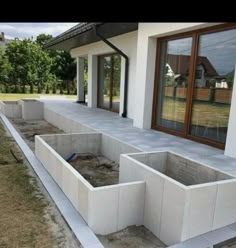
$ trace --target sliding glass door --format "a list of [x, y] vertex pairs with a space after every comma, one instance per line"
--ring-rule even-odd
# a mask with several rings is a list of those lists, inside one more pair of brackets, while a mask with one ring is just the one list
[[190, 59], [192, 43], [192, 37], [167, 41], [162, 41], [160, 44], [160, 53], [158, 81], [158, 99], [156, 116], [157, 126], [181, 132], [184, 131], [185, 126], [186, 106], [186, 94], [188, 85], [189, 73]]
[[234, 29], [220, 32], [201, 35], [199, 38], [197, 59], [196, 64], [196, 71], [194, 81], [194, 86], [192, 108], [192, 114], [190, 126], [190, 134], [204, 139], [211, 140], [221, 143], [225, 143], [227, 131], [230, 107], [235, 66], [236, 54], [236, 30]]
[[157, 45], [157, 55], [156, 74], [154, 94], [154, 109], [153, 113], [152, 128], [164, 131], [204, 143], [221, 148], [224, 148], [227, 132], [229, 115], [234, 78], [236, 55], [236, 25], [230, 24], [218, 26], [214, 28], [189, 32], [181, 36], [165, 37], [158, 40]]
[[98, 107], [102, 108], [116, 112], [119, 112], [120, 98], [120, 82], [121, 64], [121, 60], [120, 55], [116, 54], [111, 54], [113, 55], [107, 55], [99, 56], [98, 63]]

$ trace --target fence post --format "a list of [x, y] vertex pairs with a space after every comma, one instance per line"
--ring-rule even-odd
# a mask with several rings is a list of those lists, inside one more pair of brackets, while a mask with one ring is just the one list
[[209, 101], [211, 103], [213, 103], [215, 100], [215, 90], [217, 89], [213, 88], [210, 88]]

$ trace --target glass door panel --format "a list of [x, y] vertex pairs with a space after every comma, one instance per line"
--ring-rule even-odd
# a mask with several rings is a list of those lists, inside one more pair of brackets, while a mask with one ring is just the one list
[[119, 112], [120, 98], [120, 85], [121, 63], [121, 59], [120, 55], [112, 54], [114, 55], [100, 56], [99, 59], [99, 70], [98, 97], [98, 106], [102, 108], [103, 108], [117, 112]]
[[108, 108], [112, 107], [110, 106], [111, 92], [110, 93], [111, 85], [111, 57], [109, 56], [103, 56], [105, 57], [100, 57], [99, 66], [99, 107]]
[[190, 134], [205, 139], [221, 143], [225, 143], [227, 131], [231, 99], [235, 68], [236, 52], [236, 30], [228, 30], [224, 31], [202, 35], [199, 38], [197, 58], [195, 68], [195, 74], [191, 121], [190, 126]]
[[190, 37], [188, 38], [183, 38], [174, 40], [164, 41], [160, 42], [159, 66], [158, 71], [158, 88], [157, 95], [158, 99], [156, 113], [156, 126], [162, 127], [181, 132], [183, 132], [185, 128], [186, 101], [188, 82], [190, 62], [192, 43], [192, 38]]

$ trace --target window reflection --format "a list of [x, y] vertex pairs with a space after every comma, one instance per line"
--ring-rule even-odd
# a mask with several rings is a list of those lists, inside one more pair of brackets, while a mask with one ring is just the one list
[[236, 53], [236, 30], [229, 30], [200, 36], [198, 53], [194, 85], [194, 94], [193, 99], [191, 127], [190, 131], [192, 135], [215, 141], [222, 143], [225, 143], [227, 131], [233, 84]]
[[[180, 132], [186, 136], [195, 136], [207, 141], [207, 140], [219, 143], [224, 144], [226, 139], [234, 78], [236, 55], [236, 29], [217, 31], [202, 35], [197, 31], [193, 31], [189, 38], [167, 39], [162, 39], [159, 44], [159, 52], [157, 74], [158, 72], [157, 85], [157, 101], [155, 111], [155, 127], [167, 129]], [[192, 47], [193, 35], [195, 32], [198, 43], [196, 47]], [[193, 52], [198, 56], [193, 59]], [[191, 106], [186, 106], [187, 100]], [[193, 79], [188, 77], [193, 74]], [[186, 118], [188, 115], [190, 119]]]
[[185, 114], [186, 108], [186, 97], [188, 81], [189, 74], [190, 58], [192, 42], [192, 38], [178, 39], [180, 40], [165, 41], [161, 43], [161, 55], [160, 59], [159, 80], [159, 99], [157, 111], [157, 124], [163, 127], [171, 129], [178, 131], [183, 131], [184, 127]]

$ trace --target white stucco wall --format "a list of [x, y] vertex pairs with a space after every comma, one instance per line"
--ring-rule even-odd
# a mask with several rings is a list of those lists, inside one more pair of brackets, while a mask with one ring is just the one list
[[151, 126], [152, 108], [153, 96], [154, 78], [155, 72], [156, 50], [156, 42], [158, 37], [161, 37], [189, 31], [211, 26], [219, 24], [220, 23], [139, 23], [138, 32], [137, 53], [136, 74], [135, 93], [134, 126], [149, 129]]
[[[236, 124], [236, 79], [235, 74], [234, 79], [234, 84], [231, 101], [230, 116], [229, 115], [228, 129], [227, 133], [225, 151], [225, 155], [235, 158], [236, 158], [236, 148], [235, 150], [236, 144], [236, 128], [235, 130]], [[236, 65], [235, 68], [236, 70]]]
[[[135, 94], [134, 90], [135, 88], [136, 66], [137, 41], [137, 31], [129, 32], [129, 33], [113, 37], [107, 40], [111, 42], [127, 55], [129, 58], [129, 76], [128, 99], [128, 112], [127, 110], [128, 117], [133, 119], [134, 105], [135, 104], [134, 100]], [[89, 59], [92, 56], [94, 56], [116, 52], [103, 42], [99, 40], [99, 42], [92, 43], [81, 47], [76, 48], [71, 50], [72, 57], [79, 57], [88, 56]], [[124, 59], [122, 59], [121, 72], [121, 94], [120, 115], [123, 110], [123, 93], [124, 81], [123, 83], [124, 77], [124, 63]], [[91, 107], [97, 107], [93, 104], [90, 104]], [[96, 99], [94, 99], [93, 103], [96, 103]], [[88, 80], [89, 82], [89, 77]]]

